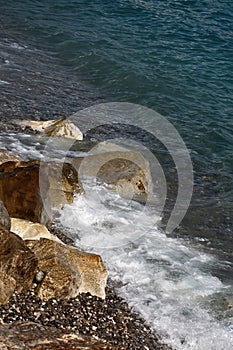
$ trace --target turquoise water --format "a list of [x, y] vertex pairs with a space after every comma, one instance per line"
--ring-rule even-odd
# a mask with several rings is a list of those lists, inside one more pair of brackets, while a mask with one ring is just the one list
[[[133, 102], [151, 108], [163, 115], [176, 127], [190, 151], [194, 169], [194, 193], [190, 208], [182, 224], [172, 236], [184, 238], [189, 242], [200, 245], [204, 251], [220, 259], [221, 263], [211, 266], [211, 274], [227, 284], [232, 284], [233, 212], [233, 161], [232, 157], [233, 143], [233, 2], [216, 0], [186, 0], [158, 1], [122, 0], [114, 1], [102, 0], [84, 1], [46, 0], [0, 1], [0, 66], [1, 112], [10, 118], [16, 117], [33, 116], [39, 119], [45, 119], [58, 115], [67, 117], [72, 113], [83, 107], [88, 107], [99, 102]], [[171, 179], [170, 188], [174, 187]]]

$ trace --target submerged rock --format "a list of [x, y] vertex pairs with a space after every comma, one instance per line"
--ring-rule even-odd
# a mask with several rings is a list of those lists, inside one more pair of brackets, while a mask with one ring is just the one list
[[44, 225], [37, 223], [32, 222], [27, 220], [15, 218], [11, 218], [10, 220], [11, 224], [11, 231], [19, 236], [24, 240], [38, 240], [41, 238], [45, 238], [62, 243], [62, 241], [57, 237], [49, 232], [49, 230]]
[[37, 289], [37, 294], [41, 299], [46, 300], [53, 298], [65, 299], [75, 297], [80, 293], [88, 293], [105, 299], [105, 290], [107, 278], [107, 271], [100, 256], [79, 251], [74, 247], [62, 244], [43, 238], [38, 241], [26, 240], [25, 243], [36, 256], [38, 260], [38, 268], [45, 273], [45, 276], [41, 283]]
[[14, 290], [21, 291], [26, 290], [31, 288], [34, 277], [37, 269], [38, 261], [34, 253], [25, 245], [23, 240], [19, 237], [5, 228], [6, 227], [0, 226], [0, 268], [1, 284], [0, 291], [2, 291], [0, 298], [1, 302], [6, 302], [12, 294]]
[[31, 322], [16, 322], [12, 324], [4, 324], [0, 325], [0, 349], [17, 350], [57, 350], [78, 350], [82, 349], [99, 350], [125, 350], [121, 347], [115, 347], [97, 338], [85, 336], [72, 332], [52, 327], [47, 327], [37, 323]]
[[6, 162], [0, 166], [0, 198], [3, 202], [10, 216], [44, 224], [50, 223], [52, 218], [51, 208], [61, 209], [64, 204], [68, 203], [72, 203], [75, 194], [80, 193], [82, 190], [78, 180], [78, 174], [71, 164], [65, 163], [59, 163], [53, 162], [47, 163], [36, 160], [26, 162]]

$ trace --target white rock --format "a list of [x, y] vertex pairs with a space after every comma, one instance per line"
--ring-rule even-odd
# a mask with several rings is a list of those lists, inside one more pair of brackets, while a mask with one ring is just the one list
[[38, 223], [34, 223], [30, 221], [22, 219], [15, 218], [11, 218], [11, 231], [19, 236], [24, 240], [38, 240], [41, 238], [46, 238], [56, 242], [63, 243], [59, 238], [49, 232], [49, 230], [43, 225]]

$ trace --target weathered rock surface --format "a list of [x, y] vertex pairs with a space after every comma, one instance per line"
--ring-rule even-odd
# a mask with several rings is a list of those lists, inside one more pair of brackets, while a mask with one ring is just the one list
[[16, 280], [12, 277], [7, 274], [0, 269], [0, 304], [6, 304], [12, 295], [14, 291], [16, 288]]
[[72, 203], [75, 194], [81, 192], [81, 186], [79, 185], [77, 172], [69, 163], [57, 163], [53, 162], [47, 163], [36, 160], [27, 162], [6, 162], [0, 166], [0, 198], [3, 202], [10, 216], [25, 219], [34, 222], [39, 222], [47, 225], [51, 220], [51, 208], [55, 208], [60, 209], [66, 203]]
[[24, 129], [25, 129], [29, 127], [33, 130], [38, 132], [46, 136], [54, 136], [58, 137], [69, 138], [77, 140], [83, 140], [83, 135], [79, 128], [73, 123], [70, 121], [65, 119], [62, 119], [58, 120], [41, 121], [25, 120], [21, 121], [19, 120], [15, 120], [15, 123], [19, 125]]
[[83, 336], [76, 333], [50, 327], [43, 326], [37, 323], [29, 322], [16, 322], [12, 324], [6, 324], [0, 325], [0, 348], [4, 350], [42, 350], [79, 350], [83, 349], [98, 350], [123, 350], [123, 347], [115, 347], [100, 340], [93, 337]]
[[83, 292], [104, 298], [105, 298], [105, 289], [107, 278], [107, 271], [100, 256], [79, 251], [76, 248], [58, 243], [43, 238], [38, 241], [29, 240], [25, 242], [30, 249], [35, 254], [38, 259], [38, 266], [45, 274], [45, 276], [37, 290], [38, 295], [41, 299], [46, 300], [53, 298], [65, 299], [74, 297]]
[[60, 120], [56, 121], [45, 129], [44, 132], [46, 136], [53, 136], [69, 138], [79, 140], [83, 140], [83, 135], [79, 128], [69, 120]]
[[20, 161], [20, 157], [17, 155], [7, 151], [3, 149], [0, 149], [0, 164], [10, 161]]
[[10, 230], [11, 224], [10, 218], [8, 213], [2, 201], [0, 199], [0, 224], [4, 226], [8, 229]]
[[0, 228], [0, 272], [2, 284], [1, 287], [4, 292], [0, 298], [4, 301], [7, 301], [15, 287], [17, 291], [22, 291], [31, 288], [34, 277], [37, 269], [38, 261], [35, 255], [29, 249], [24, 243], [22, 239], [2, 226]]
[[42, 170], [46, 173], [47, 179], [49, 183], [49, 190], [47, 194], [47, 200], [50, 208], [54, 208], [60, 210], [65, 203], [71, 204], [73, 201], [75, 195], [83, 191], [82, 187], [79, 181], [78, 174], [74, 167], [68, 163], [63, 163], [51, 162], [49, 163], [42, 163]]
[[88, 176], [96, 178], [98, 182], [108, 184], [109, 188], [119, 193], [122, 197], [131, 198], [135, 200], [144, 201], [146, 200], [148, 194], [150, 194], [152, 184], [149, 166], [148, 162], [145, 159], [139, 152], [123, 151], [112, 151], [110, 152], [106, 152], [89, 155], [86, 157], [81, 157], [75, 158], [72, 162], [73, 166], [80, 172], [81, 176]]
[[22, 219], [15, 218], [11, 218], [10, 220], [11, 224], [11, 231], [19, 236], [24, 240], [38, 240], [41, 238], [45, 238], [58, 242], [62, 243], [62, 241], [57, 237], [49, 232], [49, 230], [43, 225], [38, 223], [34, 223], [30, 221]]

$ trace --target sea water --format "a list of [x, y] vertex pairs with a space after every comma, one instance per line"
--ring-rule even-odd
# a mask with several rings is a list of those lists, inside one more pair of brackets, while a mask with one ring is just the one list
[[[77, 245], [101, 253], [119, 291], [160, 333], [166, 341], [181, 349], [232, 349], [232, 276], [233, 220], [232, 191], [233, 165], [232, 161], [233, 139], [232, 133], [233, 95], [233, 6], [231, 1], [210, 0], [196, 1], [139, 1], [133, 0], [105, 1], [95, 0], [90, 2], [57, 0], [0, 1], [1, 20], [0, 53], [0, 114], [10, 119], [30, 117], [38, 119], [67, 117], [81, 109], [105, 102], [128, 102], [148, 107], [161, 114], [174, 125], [189, 150], [193, 166], [194, 186], [192, 201], [186, 216], [177, 229], [170, 235], [166, 235], [160, 225], [161, 220], [131, 201], [129, 203], [101, 186], [92, 190], [91, 195], [78, 198], [73, 205], [65, 207], [57, 223], [76, 239]], [[18, 134], [0, 133], [1, 147], [20, 153], [23, 159], [44, 158], [45, 141]], [[167, 163], [163, 150], [149, 142], [149, 148], [164, 161], [166, 174], [169, 181], [168, 195], [175, 196], [174, 165]], [[59, 145], [50, 158], [59, 160], [67, 154]], [[88, 135], [96, 142], [101, 141], [102, 135]], [[135, 120], [126, 118], [125, 124], [135, 124]], [[70, 159], [78, 154], [75, 150], [70, 153]], [[131, 239], [130, 233], [135, 231], [137, 238]], [[86, 188], [91, 188], [87, 178]], [[123, 237], [123, 244], [118, 246]]]

